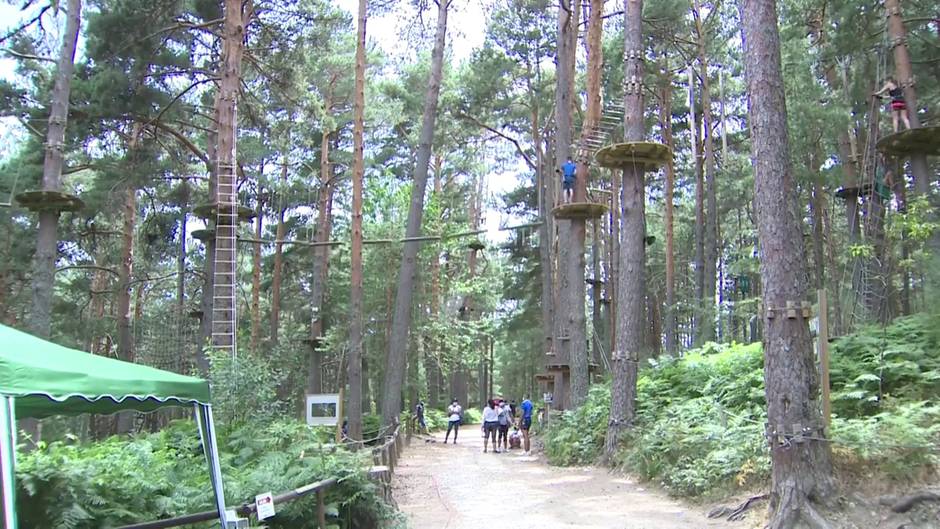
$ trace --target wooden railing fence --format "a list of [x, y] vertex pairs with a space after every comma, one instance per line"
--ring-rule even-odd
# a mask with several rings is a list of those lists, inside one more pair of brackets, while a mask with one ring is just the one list
[[[379, 483], [385, 501], [391, 501], [391, 481], [394, 470], [403, 452], [405, 441], [400, 424], [396, 421], [395, 425], [377, 438], [370, 441], [383, 441], [380, 445], [371, 447], [374, 465], [368, 471], [369, 477]], [[291, 502], [315, 494], [317, 503], [317, 528], [326, 529], [326, 505], [325, 498], [327, 490], [338, 483], [337, 478], [330, 478], [277, 494], [272, 498], [275, 505]], [[217, 511], [213, 510], [166, 519], [127, 525], [118, 529], [166, 529], [219, 519]], [[246, 503], [232, 509], [241, 517], [248, 517], [257, 512], [256, 503]]]

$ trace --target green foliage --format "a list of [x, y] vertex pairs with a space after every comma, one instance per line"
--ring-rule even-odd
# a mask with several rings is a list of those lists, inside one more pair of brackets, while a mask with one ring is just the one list
[[[614, 459], [645, 479], [655, 481], [673, 494], [689, 497], [718, 495], [764, 482], [769, 477], [770, 463], [762, 428], [766, 421], [763, 382], [763, 357], [760, 344], [706, 345], [679, 358], [664, 357], [653, 360], [639, 375], [636, 424]], [[831, 378], [834, 416], [831, 438], [837, 463], [845, 467], [900, 480], [937, 468], [940, 405], [934, 404], [940, 392], [940, 336], [935, 330], [936, 316], [925, 314], [899, 319], [885, 327], [869, 328], [834, 341], [831, 353]], [[603, 449], [609, 405], [609, 384], [594, 386], [585, 405], [553, 422], [545, 440], [549, 462], [565, 466], [595, 462]]]
[[[211, 509], [212, 500], [207, 467], [195, 427], [191, 421], [178, 421], [159, 433], [126, 438], [116, 437], [94, 444], [54, 443], [21, 455], [18, 460], [18, 511], [23, 527], [55, 527], [73, 529], [98, 529]], [[363, 471], [370, 464], [368, 452], [326, 451], [321, 443], [330, 436], [296, 422], [276, 421], [262, 427], [248, 425], [220, 433], [219, 443], [228, 504], [252, 501], [255, 494], [266, 491], [279, 492], [330, 477], [339, 478], [340, 483], [326, 492], [333, 522], [351, 526], [352, 514], [380, 519], [394, 518]], [[315, 502], [296, 501], [278, 508], [278, 516], [268, 525], [272, 528], [303, 528], [315, 526]]]

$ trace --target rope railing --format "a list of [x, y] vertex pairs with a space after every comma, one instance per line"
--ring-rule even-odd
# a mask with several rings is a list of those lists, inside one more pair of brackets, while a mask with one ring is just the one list
[[[397, 422], [383, 429], [381, 434], [369, 442], [386, 438], [386, 442], [372, 448], [374, 466], [368, 470], [369, 477], [381, 482], [383, 498], [390, 501], [391, 479], [395, 466], [403, 451], [401, 425]], [[326, 490], [340, 482], [335, 478], [330, 478], [302, 486], [273, 496], [273, 503], [277, 505], [294, 501], [316, 493], [317, 503], [317, 528], [326, 529]], [[218, 511], [212, 510], [165, 519], [122, 526], [118, 529], [164, 529], [184, 526], [196, 523], [217, 520], [219, 516]], [[257, 505], [253, 501], [231, 509], [240, 516], [247, 517], [257, 512]], [[351, 441], [343, 444], [360, 444], [366, 441], [355, 442]]]

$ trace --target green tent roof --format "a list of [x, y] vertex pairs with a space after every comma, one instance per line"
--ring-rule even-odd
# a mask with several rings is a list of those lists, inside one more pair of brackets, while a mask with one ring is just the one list
[[0, 324], [0, 394], [15, 396], [16, 418], [87, 413], [112, 413], [124, 410], [151, 411], [161, 407], [186, 405], [197, 403], [209, 404], [209, 385], [204, 380], [70, 349], [38, 338]]

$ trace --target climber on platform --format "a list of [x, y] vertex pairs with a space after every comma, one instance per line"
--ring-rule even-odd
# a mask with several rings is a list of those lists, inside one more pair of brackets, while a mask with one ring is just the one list
[[902, 120], [907, 130], [911, 128], [907, 107], [902, 88], [897, 83], [893, 77], [888, 77], [885, 82], [884, 86], [878, 91], [871, 94], [877, 97], [881, 97], [886, 91], [891, 99], [890, 106], [892, 113], [893, 130], [896, 134], [899, 130], [899, 119]]
[[563, 203], [571, 203], [573, 200], [577, 166], [569, 157], [566, 162], [561, 166], [563, 189]]

